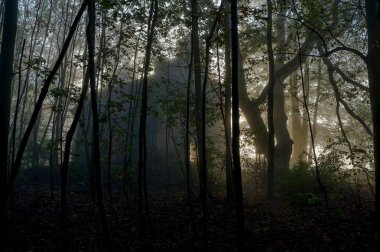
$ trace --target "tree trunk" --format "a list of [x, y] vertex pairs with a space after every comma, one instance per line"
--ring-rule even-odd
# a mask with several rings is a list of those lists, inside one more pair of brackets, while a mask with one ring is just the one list
[[274, 136], [275, 138], [274, 117], [274, 94], [275, 76], [273, 48], [272, 29], [272, 0], [267, 0], [268, 15], [267, 18], [267, 46], [269, 66], [269, 73], [268, 96], [268, 109], [267, 113], [268, 117], [268, 154], [267, 158], [268, 168], [268, 191], [267, 195], [269, 199], [274, 198], [274, 187], [275, 153], [275, 141]]
[[[292, 136], [294, 143], [293, 147], [293, 151], [291, 159], [292, 165], [300, 160], [303, 161], [307, 161], [307, 157], [306, 153], [308, 152], [307, 144], [308, 146], [308, 126], [307, 113], [304, 104], [300, 102], [299, 89], [296, 77], [296, 74], [292, 74], [290, 80], [291, 106], [292, 132]], [[305, 67], [304, 82], [306, 91], [306, 95], [307, 103], [309, 100], [309, 88], [310, 82], [308, 60], [306, 60]]]
[[204, 231], [203, 238], [203, 249], [207, 250], [207, 206], [207, 173], [205, 165], [206, 162], [205, 157], [205, 149], [204, 151], [205, 143], [205, 138], [203, 128], [205, 122], [203, 121], [204, 117], [202, 111], [203, 104], [202, 103], [202, 93], [201, 70], [200, 45], [199, 42], [199, 19], [198, 4], [198, 0], [192, 0], [191, 11], [192, 9], [192, 37], [191, 41], [193, 50], [193, 65], [194, 71], [195, 93], [196, 124], [197, 147], [198, 165], [199, 174], [200, 190], [200, 196], [202, 204], [203, 216], [203, 227]]
[[144, 194], [146, 213], [149, 219], [148, 205], [146, 177], [146, 162], [147, 158], [146, 137], [146, 130], [147, 108], [148, 82], [148, 76], [151, 58], [152, 48], [154, 35], [154, 31], [157, 19], [158, 4], [158, 0], [151, 0], [149, 17], [148, 24], [148, 35], [145, 56], [144, 69], [144, 73], [142, 87], [142, 101], [140, 116], [139, 139], [139, 156], [138, 179], [138, 208], [141, 227], [143, 229], [144, 216], [143, 215], [143, 196]]
[[[11, 89], [13, 78], [13, 70], [14, 52], [17, 26], [18, 0], [5, 0], [4, 20], [1, 46], [0, 63], [0, 92], [1, 96], [0, 103], [0, 174], [0, 199], [6, 198], [7, 191], [6, 189], [8, 174], [8, 147], [9, 127], [10, 119], [11, 97]], [[7, 241], [6, 236], [7, 235], [5, 223], [5, 210], [2, 206], [0, 209], [0, 242], [4, 237], [4, 243]], [[6, 203], [0, 201], [0, 203]]]
[[[316, 97], [314, 105], [313, 116], [312, 130], [313, 134], [310, 138], [309, 146], [309, 150], [308, 153], [312, 153], [312, 149], [311, 138], [312, 136], [315, 141], [317, 134], [317, 122], [319, 106], [319, 101], [321, 96], [322, 76], [321, 69], [322, 71], [322, 64], [321, 66], [322, 59], [318, 60], [318, 65], [317, 82], [317, 86]], [[309, 163], [311, 161], [310, 154], [308, 159]]]
[[379, 69], [380, 61], [380, 50], [379, 46], [380, 36], [380, 31], [379, 16], [380, 6], [379, 1], [373, 0], [366, 0], [367, 27], [368, 33], [368, 52], [367, 56], [368, 62], [368, 76], [370, 92], [370, 96], [371, 108], [373, 123], [374, 154], [375, 176], [376, 187], [375, 188], [376, 196], [375, 200], [376, 216], [376, 226], [377, 236], [380, 237], [380, 98], [380, 73]]
[[232, 86], [232, 153], [234, 174], [235, 196], [235, 202], [237, 222], [237, 231], [238, 239], [240, 240], [239, 245], [242, 250], [244, 247], [245, 234], [244, 213], [243, 201], [242, 182], [241, 174], [240, 155], [240, 140], [239, 142], [240, 135], [239, 116], [240, 118], [239, 109], [239, 87], [238, 83], [239, 81], [239, 48], [238, 25], [238, 21], [237, 0], [231, 0], [231, 37], [232, 81], [231, 80]]
[[70, 241], [68, 236], [67, 217], [67, 189], [68, 175], [69, 163], [70, 159], [71, 145], [75, 131], [79, 122], [83, 107], [86, 96], [87, 95], [89, 78], [87, 73], [83, 82], [82, 90], [78, 104], [77, 109], [74, 116], [73, 121], [67, 134], [64, 152], [64, 156], [63, 161], [61, 167], [61, 223], [62, 227], [63, 249], [66, 251], [70, 249]]
[[58, 70], [60, 65], [61, 64], [69, 46], [71, 40], [83, 13], [85, 10], [87, 5], [87, 1], [84, 1], [79, 11], [74, 20], [61, 51], [57, 60], [54, 66], [48, 76], [44, 82], [41, 92], [31, 116], [31, 118], [29, 122], [26, 130], [23, 136], [18, 150], [14, 164], [12, 166], [11, 173], [6, 188], [6, 192], [1, 195], [0, 202], [0, 213], [5, 213], [6, 205], [7, 202], [15, 182], [21, 163], [26, 146], [34, 125], [37, 119], [39, 111], [41, 110], [44, 100], [47, 94], [54, 77]]
[[225, 98], [225, 126], [226, 158], [225, 162], [226, 174], [226, 184], [227, 200], [230, 201], [233, 199], [234, 195], [233, 177], [231, 149], [231, 144], [232, 140], [231, 133], [231, 12], [230, 1], [226, 2], [224, 17], [224, 27], [225, 31], [224, 35], [225, 49], [225, 76], [224, 80]]
[[111, 236], [103, 199], [100, 159], [99, 127], [98, 113], [97, 100], [97, 94], [95, 85], [96, 81], [95, 62], [94, 58], [95, 56], [95, 0], [90, 0], [88, 7], [88, 14], [89, 20], [86, 32], [88, 48], [89, 57], [88, 58], [88, 70], [90, 82], [91, 98], [91, 103], [93, 122], [93, 167], [95, 175], [95, 181], [97, 201], [98, 208], [100, 216], [102, 229], [105, 241], [105, 249], [112, 250]]

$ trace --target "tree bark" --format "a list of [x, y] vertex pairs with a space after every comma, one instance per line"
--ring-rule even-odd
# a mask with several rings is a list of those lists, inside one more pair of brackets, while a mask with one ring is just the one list
[[268, 166], [267, 170], [268, 174], [268, 190], [267, 195], [269, 199], [274, 198], [274, 187], [275, 153], [275, 140], [274, 111], [274, 94], [275, 76], [273, 48], [272, 27], [272, 0], [267, 0], [268, 15], [267, 16], [267, 50], [269, 65], [269, 72], [268, 95], [268, 109], [267, 113], [268, 119], [268, 153], [267, 160]]
[[192, 0], [191, 11], [192, 9], [192, 37], [191, 41], [193, 50], [193, 65], [194, 71], [195, 93], [196, 124], [197, 147], [198, 165], [200, 188], [200, 196], [202, 204], [203, 218], [203, 227], [204, 231], [203, 238], [203, 249], [207, 251], [207, 239], [208, 241], [207, 227], [207, 173], [205, 165], [206, 164], [205, 155], [205, 138], [203, 128], [205, 124], [204, 119], [202, 107], [203, 107], [202, 91], [201, 68], [200, 48], [199, 39], [199, 21], [198, 0]]
[[232, 140], [231, 131], [231, 12], [230, 1], [226, 1], [224, 17], [224, 27], [225, 31], [224, 35], [225, 51], [225, 73], [224, 84], [225, 94], [225, 109], [224, 107], [225, 115], [225, 126], [226, 158], [225, 162], [226, 174], [226, 184], [227, 200], [230, 201], [234, 198], [233, 174], [232, 167], [231, 144]]
[[151, 58], [152, 46], [153, 45], [154, 31], [157, 19], [158, 4], [158, 0], [151, 0], [149, 17], [148, 24], [148, 35], [146, 49], [145, 53], [144, 72], [142, 87], [142, 102], [140, 115], [139, 138], [139, 156], [138, 179], [138, 209], [141, 228], [143, 228], [144, 217], [143, 214], [143, 197], [144, 195], [145, 203], [146, 213], [149, 219], [148, 202], [147, 190], [146, 177], [146, 162], [147, 158], [146, 137], [146, 129], [148, 90], [148, 76]]
[[70, 156], [71, 149], [71, 145], [75, 131], [77, 127], [83, 108], [88, 89], [89, 77], [87, 73], [83, 82], [82, 90], [76, 111], [73, 120], [66, 137], [66, 141], [65, 145], [63, 161], [61, 167], [61, 223], [62, 227], [63, 249], [68, 251], [70, 248], [70, 241], [68, 236], [67, 217], [67, 189], [68, 175]]
[[239, 50], [238, 23], [237, 0], [231, 0], [231, 43], [232, 75], [232, 146], [233, 169], [234, 173], [235, 197], [235, 202], [237, 222], [237, 231], [238, 239], [240, 240], [239, 245], [244, 250], [245, 231], [243, 198], [242, 185], [241, 170], [240, 157], [240, 131], [239, 120], [240, 116], [239, 111]]
[[90, 0], [88, 7], [88, 14], [89, 20], [87, 28], [86, 33], [88, 48], [89, 57], [88, 58], [88, 71], [90, 83], [91, 97], [91, 103], [93, 123], [93, 167], [95, 175], [95, 179], [96, 193], [98, 209], [100, 216], [102, 229], [104, 237], [105, 249], [112, 250], [111, 236], [109, 226], [105, 209], [104, 205], [104, 201], [102, 189], [102, 180], [100, 161], [99, 123], [98, 114], [96, 84], [95, 59], [94, 61], [95, 53], [95, 0]]
[[368, 64], [367, 63], [368, 70], [368, 76], [370, 92], [370, 97], [373, 126], [374, 155], [375, 177], [375, 181], [376, 185], [375, 189], [376, 195], [375, 201], [376, 217], [376, 228], [377, 236], [380, 237], [380, 98], [380, 73], [379, 69], [380, 61], [380, 50], [379, 46], [380, 36], [380, 13], [380, 5], [379, 1], [373, 0], [365, 0], [366, 7], [368, 38], [368, 52], [367, 56]]
[[5, 212], [6, 206], [10, 193], [11, 192], [21, 164], [22, 159], [26, 146], [34, 125], [37, 119], [39, 112], [42, 108], [43, 102], [48, 92], [51, 83], [61, 64], [66, 53], [77, 26], [80, 20], [82, 15], [86, 8], [88, 2], [85, 0], [79, 10], [71, 27], [61, 51], [57, 60], [53, 68], [47, 78], [44, 82], [40, 95], [37, 101], [26, 130], [22, 138], [19, 149], [18, 149], [15, 161], [11, 169], [11, 173], [7, 184], [6, 185], [6, 191], [1, 195], [0, 202], [0, 216]]
[[[4, 16], [1, 47], [0, 62], [0, 92], [1, 96], [0, 103], [0, 199], [6, 198], [7, 191], [6, 189], [8, 174], [8, 170], [9, 166], [8, 161], [8, 144], [10, 116], [11, 100], [11, 88], [14, 74], [13, 71], [14, 51], [17, 27], [18, 2], [17, 0], [5, 0]], [[7, 235], [5, 223], [5, 209], [0, 208], [0, 243], [4, 237], [4, 243], [7, 241], [6, 236]]]

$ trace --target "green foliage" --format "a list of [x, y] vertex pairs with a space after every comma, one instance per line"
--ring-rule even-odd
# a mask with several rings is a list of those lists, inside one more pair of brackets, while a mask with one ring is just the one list
[[52, 96], [57, 98], [58, 97], [67, 97], [69, 93], [68, 89], [64, 88], [63, 88], [55, 87], [57, 88], [52, 88], [50, 91], [50, 93]]
[[300, 161], [294, 165], [289, 172], [282, 181], [280, 186], [282, 190], [280, 191], [284, 191], [288, 194], [301, 193], [316, 192], [319, 190], [317, 182], [315, 175], [315, 171], [312, 169], [308, 163], [303, 161]]
[[[348, 183], [348, 179], [350, 174], [347, 169], [344, 168], [343, 155], [340, 151], [331, 151], [320, 155], [318, 159], [318, 165], [319, 177], [322, 184], [328, 191], [330, 193], [337, 193]], [[321, 193], [321, 188], [318, 179], [315, 165], [300, 160], [298, 163], [294, 164], [290, 171], [285, 176], [281, 184], [281, 189], [288, 194], [303, 193]]]
[[321, 199], [319, 197], [312, 193], [296, 193], [289, 198], [290, 204], [296, 206], [313, 206], [317, 205], [321, 203]]
[[124, 174], [123, 166], [119, 165], [114, 165], [111, 170], [111, 177], [119, 181], [122, 181]]

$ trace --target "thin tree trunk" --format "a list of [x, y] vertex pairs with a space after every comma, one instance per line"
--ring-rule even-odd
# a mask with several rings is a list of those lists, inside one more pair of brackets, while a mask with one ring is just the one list
[[204, 151], [205, 143], [205, 139], [203, 127], [205, 125], [203, 113], [203, 106], [202, 101], [203, 101], [201, 73], [201, 60], [200, 56], [199, 33], [199, 19], [198, 4], [198, 0], [192, 0], [192, 37], [191, 41], [193, 49], [193, 60], [195, 89], [195, 93], [196, 125], [197, 145], [198, 167], [199, 172], [200, 192], [200, 196], [202, 204], [203, 218], [203, 227], [204, 231], [203, 238], [203, 249], [207, 251], [207, 242], [208, 238], [207, 229], [207, 173], [205, 165], [206, 163]]
[[70, 240], [68, 236], [67, 217], [67, 189], [68, 175], [69, 163], [70, 159], [71, 145], [75, 131], [77, 127], [83, 108], [88, 89], [89, 77], [87, 73], [83, 82], [82, 90], [76, 111], [71, 125], [66, 137], [66, 141], [65, 145], [63, 161], [61, 167], [61, 223], [63, 243], [63, 249], [66, 251], [70, 250]]
[[148, 24], [148, 35], [145, 56], [144, 69], [144, 73], [142, 87], [142, 102], [140, 116], [139, 139], [139, 156], [138, 179], [138, 208], [142, 235], [144, 233], [143, 228], [144, 219], [143, 210], [143, 195], [145, 200], [145, 208], [148, 219], [149, 219], [148, 200], [147, 194], [146, 173], [147, 147], [146, 149], [146, 124], [147, 114], [148, 76], [151, 57], [155, 25], [156, 25], [158, 6], [158, 0], [151, 0], [149, 17]]
[[193, 47], [191, 46], [189, 69], [187, 82], [186, 101], [186, 116], [185, 139], [185, 155], [186, 177], [186, 183], [187, 189], [188, 205], [189, 207], [192, 226], [193, 231], [196, 235], [196, 227], [194, 213], [192, 203], [191, 177], [191, 172], [190, 153], [190, 149], [189, 151], [190, 145], [189, 137], [190, 135], [190, 101], [191, 85], [192, 75], [193, 53]]
[[112, 204], [112, 188], [111, 179], [112, 157], [113, 135], [113, 129], [111, 115], [112, 117], [111, 105], [111, 101], [112, 91], [115, 79], [118, 66], [120, 59], [121, 39], [122, 37], [123, 23], [121, 23], [119, 33], [120, 33], [117, 45], [117, 50], [115, 66], [112, 73], [110, 82], [108, 84], [108, 98], [107, 102], [108, 124], [108, 129], [109, 133], [108, 137], [109, 141], [108, 148], [107, 164], [108, 180], [107, 182], [108, 186], [108, 191], [110, 199], [110, 203]]
[[232, 74], [232, 143], [233, 166], [234, 172], [235, 198], [236, 215], [237, 219], [237, 231], [238, 239], [240, 240], [239, 245], [243, 250], [244, 246], [245, 236], [244, 211], [243, 201], [242, 182], [241, 174], [240, 153], [240, 139], [239, 141], [240, 134], [239, 117], [240, 119], [239, 110], [239, 83], [239, 48], [238, 25], [238, 21], [237, 0], [231, 0], [231, 30]]
[[[321, 66], [322, 61], [321, 58], [318, 62], [317, 84], [316, 97], [314, 105], [313, 116], [313, 121], [312, 128], [314, 141], [315, 141], [317, 134], [317, 127], [318, 121], [317, 123], [319, 108], [319, 101], [321, 96], [322, 76], [321, 69], [322, 71], [322, 64]], [[312, 153], [312, 147], [310, 142], [309, 146], [309, 150], [308, 153]], [[311, 162], [310, 155], [308, 155], [309, 159]]]
[[268, 165], [268, 190], [267, 195], [269, 199], [274, 199], [274, 183], [275, 149], [275, 143], [274, 138], [275, 134], [274, 121], [274, 111], [273, 113], [274, 105], [274, 94], [275, 76], [273, 48], [272, 29], [272, 0], [267, 0], [268, 15], [267, 18], [267, 44], [269, 67], [269, 74], [268, 97], [268, 112], [267, 110], [268, 118], [268, 155], [267, 159]]
[[225, 115], [225, 131], [226, 153], [226, 158], [225, 162], [226, 172], [226, 184], [227, 200], [232, 201], [234, 194], [233, 175], [231, 149], [231, 144], [232, 140], [231, 135], [231, 12], [230, 1], [226, 1], [224, 19], [224, 28], [225, 58], [225, 76], [224, 80], [225, 98], [225, 109], [224, 107]]
[[23, 136], [16, 156], [15, 161], [12, 167], [10, 177], [7, 186], [5, 194], [1, 195], [0, 204], [0, 212], [4, 212], [9, 195], [14, 185], [15, 180], [18, 174], [21, 163], [26, 146], [34, 125], [37, 119], [38, 114], [42, 107], [45, 98], [48, 92], [53, 79], [59, 68], [59, 67], [63, 60], [65, 53], [66, 53], [77, 26], [80, 20], [82, 15], [85, 10], [88, 3], [87, 0], [85, 0], [79, 10], [71, 27], [61, 51], [57, 60], [55, 64], [44, 83], [41, 92], [31, 116], [31, 118], [29, 122], [26, 130]]
[[95, 180], [97, 203], [98, 209], [100, 216], [102, 229], [104, 237], [105, 247], [106, 250], [112, 250], [111, 235], [104, 204], [104, 197], [103, 199], [100, 159], [99, 127], [98, 113], [96, 85], [96, 80], [95, 63], [94, 59], [95, 55], [95, 0], [90, 0], [88, 7], [88, 13], [89, 21], [87, 26], [86, 33], [88, 48], [89, 57], [88, 58], [88, 71], [90, 83], [91, 97], [91, 103], [93, 123], [93, 167], [95, 175]]

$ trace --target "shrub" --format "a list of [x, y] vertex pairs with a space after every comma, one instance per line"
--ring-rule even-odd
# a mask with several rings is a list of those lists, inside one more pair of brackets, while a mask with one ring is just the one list
[[320, 204], [321, 200], [321, 199], [314, 194], [312, 193], [296, 193], [290, 197], [290, 202], [292, 205], [299, 206], [314, 206]]
[[319, 190], [318, 184], [316, 179], [315, 172], [308, 162], [300, 161], [294, 165], [290, 170], [284, 177], [281, 183], [280, 182], [280, 187], [281, 191], [287, 194], [303, 193], [316, 192]]

